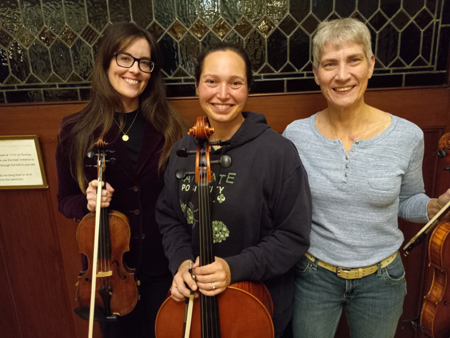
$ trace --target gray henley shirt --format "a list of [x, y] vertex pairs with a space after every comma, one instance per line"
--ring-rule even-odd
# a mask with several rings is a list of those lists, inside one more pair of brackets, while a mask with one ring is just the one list
[[376, 137], [365, 140], [355, 140], [349, 152], [346, 152], [340, 140], [331, 140], [320, 134], [315, 125], [316, 114], [308, 118], [295, 121], [286, 128], [283, 135], [295, 144], [308, 175], [312, 196], [313, 207], [310, 254], [330, 264], [345, 267], [363, 267], [380, 261], [398, 250], [404, 239], [402, 232], [398, 229], [398, 216], [413, 222], [424, 223], [428, 222], [427, 207], [430, 198], [425, 195], [422, 173], [422, 163], [424, 151], [423, 131], [414, 124], [404, 119], [392, 115], [392, 122], [386, 130]]

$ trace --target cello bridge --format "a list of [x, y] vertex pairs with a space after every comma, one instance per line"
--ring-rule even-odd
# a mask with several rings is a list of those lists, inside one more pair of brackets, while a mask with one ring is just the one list
[[109, 271], [99, 271], [96, 276], [98, 278], [108, 277], [112, 276], [112, 272], [111, 270]]

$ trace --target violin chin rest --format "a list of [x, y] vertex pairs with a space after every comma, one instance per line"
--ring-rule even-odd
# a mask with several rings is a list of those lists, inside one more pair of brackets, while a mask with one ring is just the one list
[[[118, 316], [116, 315], [106, 316], [103, 310], [99, 307], [95, 307], [94, 312], [94, 321], [103, 322], [110, 322], [117, 321]], [[75, 308], [74, 310], [77, 315], [82, 318], [82, 319], [89, 320], [90, 310], [90, 306], [86, 305], [85, 305]]]

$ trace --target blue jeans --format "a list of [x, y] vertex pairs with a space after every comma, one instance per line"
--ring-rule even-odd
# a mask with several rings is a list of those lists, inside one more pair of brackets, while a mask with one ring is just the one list
[[403, 309], [403, 301], [406, 294], [406, 286], [405, 273], [399, 253], [392, 263], [382, 269], [379, 263], [377, 272], [359, 279], [343, 279], [336, 276], [336, 274], [319, 266], [304, 255], [298, 263], [296, 267], [295, 296], [293, 319], [293, 337], [298, 338], [330, 338], [334, 337], [343, 308], [345, 310], [352, 338], [385, 338], [394, 337], [399, 319]]

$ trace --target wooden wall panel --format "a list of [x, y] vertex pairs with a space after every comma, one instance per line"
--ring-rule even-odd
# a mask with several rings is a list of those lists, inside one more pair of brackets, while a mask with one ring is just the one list
[[[38, 135], [40, 142], [49, 189], [25, 190], [0, 190], [0, 269], [4, 270], [0, 274], [0, 336], [5, 338], [52, 337], [80, 338], [86, 336], [87, 323], [76, 316], [73, 311], [75, 307], [75, 284], [80, 267], [80, 258], [75, 238], [76, 222], [66, 219], [58, 212], [56, 196], [57, 186], [55, 155], [57, 136], [60, 123], [62, 117], [80, 110], [85, 103], [52, 103], [35, 105], [0, 105], [0, 135]], [[450, 91], [447, 87], [434, 89], [380, 90], [366, 92], [366, 101], [374, 106], [410, 120], [419, 125], [425, 132], [426, 151], [424, 165], [424, 176], [427, 192], [435, 196], [450, 186], [450, 175], [439, 168], [441, 164], [435, 154], [437, 142], [442, 134], [450, 129]], [[281, 133], [291, 121], [309, 116], [325, 107], [326, 103], [320, 93], [303, 93], [299, 94], [272, 94], [251, 96], [247, 103], [247, 110], [263, 113], [274, 130]], [[407, 270], [408, 290], [403, 319], [408, 321], [419, 314], [424, 290], [426, 286], [426, 244], [414, 250], [404, 261]], [[171, 98], [172, 103], [192, 125], [200, 114], [200, 107], [196, 98]], [[399, 326], [398, 338], [420, 337], [406, 321]], [[401, 223], [407, 241], [420, 229], [422, 225]], [[343, 325], [336, 337], [347, 337], [345, 325]]]
[[2, 221], [0, 221], [0, 336], [3, 338], [23, 338], [20, 324], [19, 323], [19, 317], [17, 311], [17, 307], [12, 294], [13, 290], [10, 274], [7, 268], [7, 262], [5, 261], [6, 255], [5, 251], [6, 247], [2, 230], [3, 228]]
[[72, 318], [68, 314], [70, 309], [67, 297], [67, 289], [63, 279], [64, 272], [62, 263], [60, 259], [60, 248], [53, 224], [55, 223], [54, 217], [49, 217], [52, 204], [47, 190], [28, 190], [14, 190], [2, 191], [0, 198], [0, 204], [3, 210], [2, 215], [2, 253], [5, 260], [10, 282], [9, 286], [22, 328], [22, 338], [51, 337], [59, 336], [61, 332], [59, 328], [63, 325], [67, 329], [73, 326]]

